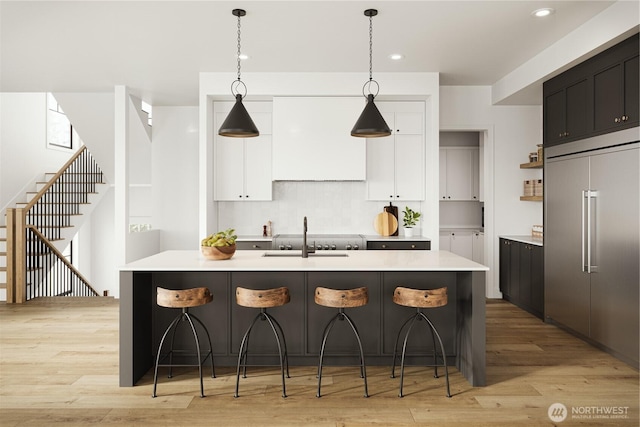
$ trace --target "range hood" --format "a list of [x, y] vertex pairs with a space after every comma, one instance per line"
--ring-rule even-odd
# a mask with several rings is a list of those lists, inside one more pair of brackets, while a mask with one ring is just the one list
[[366, 177], [366, 139], [352, 137], [349, 133], [367, 100], [362, 97], [273, 97], [273, 108], [272, 160], [273, 162], [272, 177], [273, 181], [364, 181]]

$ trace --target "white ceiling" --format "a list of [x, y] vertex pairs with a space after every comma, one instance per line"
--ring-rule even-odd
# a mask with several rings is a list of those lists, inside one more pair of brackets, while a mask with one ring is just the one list
[[[1, 1], [0, 6], [0, 91], [29, 91], [90, 92], [113, 91], [114, 85], [125, 85], [151, 105], [198, 105], [198, 72], [236, 72], [236, 17], [231, 14], [233, 8], [245, 8], [248, 14], [242, 18], [242, 50], [251, 57], [242, 63], [242, 72], [363, 72], [363, 83], [368, 77], [368, 19], [362, 12], [369, 7], [380, 11], [373, 19], [373, 75], [377, 72], [441, 72], [441, 85], [491, 85], [525, 62], [611, 5], [615, 1], [558, 1], [552, 0], [518, 1], [276, 1]], [[543, 19], [532, 17], [531, 11], [546, 6], [554, 7], [556, 13]], [[398, 52], [406, 57], [401, 61], [391, 61], [387, 55]]]

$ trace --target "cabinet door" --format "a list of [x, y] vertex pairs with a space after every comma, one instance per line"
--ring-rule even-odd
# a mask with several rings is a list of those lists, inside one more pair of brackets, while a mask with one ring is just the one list
[[622, 108], [623, 104], [623, 71], [622, 64], [618, 63], [613, 66], [594, 74], [594, 130], [597, 131], [607, 130], [619, 126], [620, 121], [623, 114]]
[[447, 150], [443, 148], [439, 148], [439, 194], [441, 200], [447, 200]]
[[531, 245], [527, 244], [520, 244], [519, 257], [519, 299], [518, 303], [531, 308], [532, 299], [531, 297], [532, 293], [531, 270]]
[[256, 138], [249, 138], [245, 140], [245, 200], [272, 200], [271, 152], [271, 135], [261, 135]]
[[471, 260], [473, 258], [472, 249], [472, 233], [469, 231], [456, 231], [451, 233], [451, 252]]
[[502, 294], [508, 298], [510, 295], [510, 268], [511, 260], [510, 262], [511, 254], [509, 245], [509, 241], [504, 239], [499, 239], [499, 289]]
[[567, 87], [565, 91], [566, 101], [566, 111], [565, 138], [574, 140], [583, 136], [588, 132], [588, 112], [587, 108], [588, 102], [588, 81], [585, 79]]
[[420, 134], [395, 134], [395, 194], [397, 200], [424, 200], [424, 171], [423, 136]]
[[511, 299], [516, 303], [520, 302], [521, 297], [520, 284], [519, 282], [520, 278], [520, 255], [522, 244], [514, 241], [509, 241], [508, 245], [510, 254], [509, 257], [509, 283], [510, 287], [509, 292]]
[[471, 177], [472, 181], [472, 187], [471, 200], [480, 200], [480, 184], [479, 161], [479, 149], [472, 149], [471, 156], [472, 154], [472, 173]]
[[544, 318], [544, 281], [543, 252], [543, 247], [534, 245], [532, 245], [530, 253], [531, 257], [530, 261], [531, 289], [531, 308], [542, 318]]
[[565, 131], [565, 94], [563, 89], [545, 96], [544, 105], [544, 145], [554, 145], [561, 142]]
[[395, 200], [395, 183], [394, 179], [395, 167], [395, 151], [394, 136], [367, 139], [367, 184], [367, 200]]
[[640, 115], [639, 111], [640, 107], [640, 98], [638, 94], [640, 93], [640, 83], [639, 60], [640, 56], [636, 56], [624, 62], [624, 114], [627, 118], [626, 123], [628, 125], [637, 125], [640, 121]]
[[446, 163], [446, 200], [473, 200], [472, 196], [474, 183], [473, 174], [473, 149], [463, 148], [447, 148]]
[[244, 139], [216, 136], [215, 145], [215, 190], [214, 199], [224, 201], [234, 201], [243, 200], [245, 195], [244, 182], [245, 171], [244, 170]]
[[472, 238], [473, 238], [472, 247], [472, 257], [473, 261], [480, 263], [484, 263], [484, 233], [474, 232]]
[[[397, 112], [395, 115], [395, 122], [393, 125], [387, 121], [387, 124], [392, 127], [394, 133], [399, 134], [407, 135], [411, 134], [416, 135], [423, 135], [423, 124], [424, 112]], [[386, 118], [383, 112], [383, 116]]]
[[439, 238], [440, 250], [451, 251], [451, 233], [449, 232], [440, 232], [439, 234]]

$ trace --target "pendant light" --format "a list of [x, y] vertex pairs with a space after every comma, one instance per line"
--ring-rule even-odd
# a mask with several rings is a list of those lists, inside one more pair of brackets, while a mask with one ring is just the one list
[[[364, 15], [369, 17], [369, 80], [363, 85], [363, 94], [367, 100], [366, 106], [357, 121], [355, 125], [351, 131], [351, 135], [355, 137], [360, 137], [371, 138], [389, 136], [392, 132], [380, 112], [374, 103], [374, 99], [377, 95], [379, 90], [379, 85], [372, 77], [372, 18], [379, 12], [375, 9], [368, 9], [364, 11]], [[375, 84], [376, 89], [375, 94], [372, 91], [372, 84]], [[367, 90], [368, 94], [365, 94], [365, 89]]]
[[[237, 17], [237, 80], [234, 80], [231, 85], [231, 91], [235, 98], [235, 103], [219, 130], [218, 134], [222, 136], [242, 138], [253, 137], [259, 136], [259, 131], [242, 103], [242, 99], [246, 96], [247, 90], [246, 86], [241, 80], [241, 27], [240, 18], [246, 15], [246, 11], [242, 9], [233, 9], [232, 14]], [[244, 95], [239, 91], [243, 89]]]

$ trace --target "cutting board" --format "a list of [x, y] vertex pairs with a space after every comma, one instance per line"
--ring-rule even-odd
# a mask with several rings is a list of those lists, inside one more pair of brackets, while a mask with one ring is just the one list
[[374, 228], [379, 235], [385, 236], [389, 236], [396, 232], [398, 228], [398, 222], [396, 218], [391, 213], [387, 212], [382, 212], [377, 215], [374, 221]]
[[[391, 214], [397, 219], [398, 219], [398, 208], [397, 206], [393, 206], [391, 202], [389, 205], [390, 206], [385, 206], [383, 210]], [[390, 235], [392, 236], [397, 236], [398, 234], [398, 229], [395, 229], [397, 230]]]

